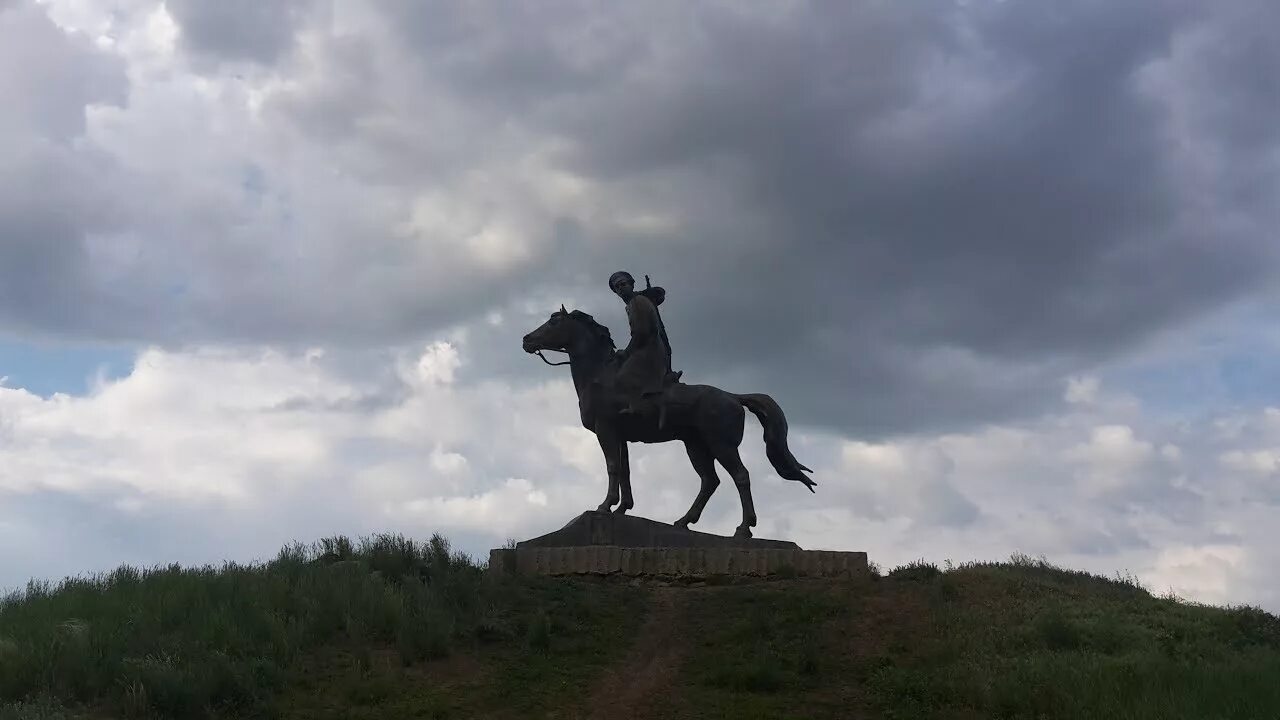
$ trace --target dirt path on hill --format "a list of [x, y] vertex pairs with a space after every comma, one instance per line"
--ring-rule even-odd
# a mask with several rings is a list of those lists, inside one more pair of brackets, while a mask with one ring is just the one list
[[654, 699], [669, 695], [687, 648], [681, 629], [684, 602], [681, 587], [655, 587], [653, 591], [647, 618], [635, 644], [614, 668], [605, 673], [593, 691], [587, 706], [590, 720], [606, 720], [620, 718], [639, 719], [653, 716]]

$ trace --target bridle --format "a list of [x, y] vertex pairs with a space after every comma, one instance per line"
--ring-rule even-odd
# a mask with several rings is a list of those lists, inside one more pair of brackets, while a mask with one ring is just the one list
[[[545, 363], [551, 366], [561, 366], [571, 364], [571, 361], [567, 360], [562, 362], [551, 362], [542, 354], [544, 350], [536, 350], [535, 352], [543, 361]], [[559, 352], [568, 352], [561, 350], [552, 350]]]
[[[552, 362], [543, 355], [543, 349], [534, 351], [543, 362], [550, 366], [560, 366], [572, 364], [570, 359], [562, 362]], [[568, 318], [570, 314], [562, 305], [559, 313]], [[568, 350], [563, 350], [551, 348], [545, 348], [549, 351], [562, 352], [567, 354]]]

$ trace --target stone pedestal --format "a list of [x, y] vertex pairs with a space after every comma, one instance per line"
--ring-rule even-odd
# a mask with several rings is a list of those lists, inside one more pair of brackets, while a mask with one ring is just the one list
[[517, 548], [574, 547], [600, 545], [613, 545], [623, 547], [712, 548], [801, 549], [794, 542], [754, 538], [740, 539], [678, 528], [672, 525], [641, 517], [604, 512], [590, 511], [579, 515], [559, 530], [517, 544]]
[[684, 576], [733, 575], [802, 577], [807, 576], [838, 577], [867, 576], [868, 569], [866, 552], [805, 551], [792, 542], [766, 539], [739, 539], [686, 530], [641, 517], [587, 511], [559, 530], [517, 544], [516, 549], [496, 549], [491, 551], [489, 569], [491, 573], [530, 575], [623, 575]]

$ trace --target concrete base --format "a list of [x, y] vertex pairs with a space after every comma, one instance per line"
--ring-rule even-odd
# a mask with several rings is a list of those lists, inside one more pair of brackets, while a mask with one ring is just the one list
[[518, 548], [538, 547], [549, 548], [607, 545], [623, 547], [666, 548], [705, 548], [800, 549], [795, 542], [757, 538], [740, 539], [678, 528], [673, 525], [637, 516], [595, 511], [587, 511], [576, 517], [559, 530], [539, 537], [517, 543]]
[[750, 538], [742, 539], [686, 530], [641, 517], [591, 511], [575, 518], [558, 531], [518, 543], [515, 548], [495, 549], [490, 553], [489, 572], [496, 574], [515, 574], [532, 576], [595, 575], [618, 574], [632, 576], [699, 577], [715, 575], [806, 577], [862, 577], [868, 575], [867, 554], [862, 552], [807, 551], [790, 541]]
[[490, 554], [489, 571], [498, 574], [515, 574], [528, 576], [599, 575], [617, 574], [635, 576], [703, 577], [713, 575], [808, 577], [866, 577], [868, 573], [867, 554], [862, 552], [814, 551], [779, 549], [720, 548], [646, 548], [594, 545], [575, 547], [518, 547], [514, 549], [493, 549]]

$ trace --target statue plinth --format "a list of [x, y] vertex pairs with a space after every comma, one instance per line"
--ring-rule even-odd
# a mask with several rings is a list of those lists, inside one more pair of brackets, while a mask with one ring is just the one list
[[516, 547], [491, 550], [489, 568], [493, 574], [546, 575], [556, 576], [573, 575], [683, 576], [740, 575], [763, 577], [869, 577], [866, 552], [807, 551], [790, 541], [728, 537], [682, 529], [646, 518], [595, 511], [583, 513], [555, 532], [517, 543]]
[[723, 536], [679, 528], [672, 525], [641, 517], [608, 512], [588, 511], [573, 519], [561, 529], [536, 538], [517, 543], [517, 548], [575, 547], [588, 546], [612, 546], [636, 548], [743, 548], [800, 550], [795, 542], [777, 540]]

